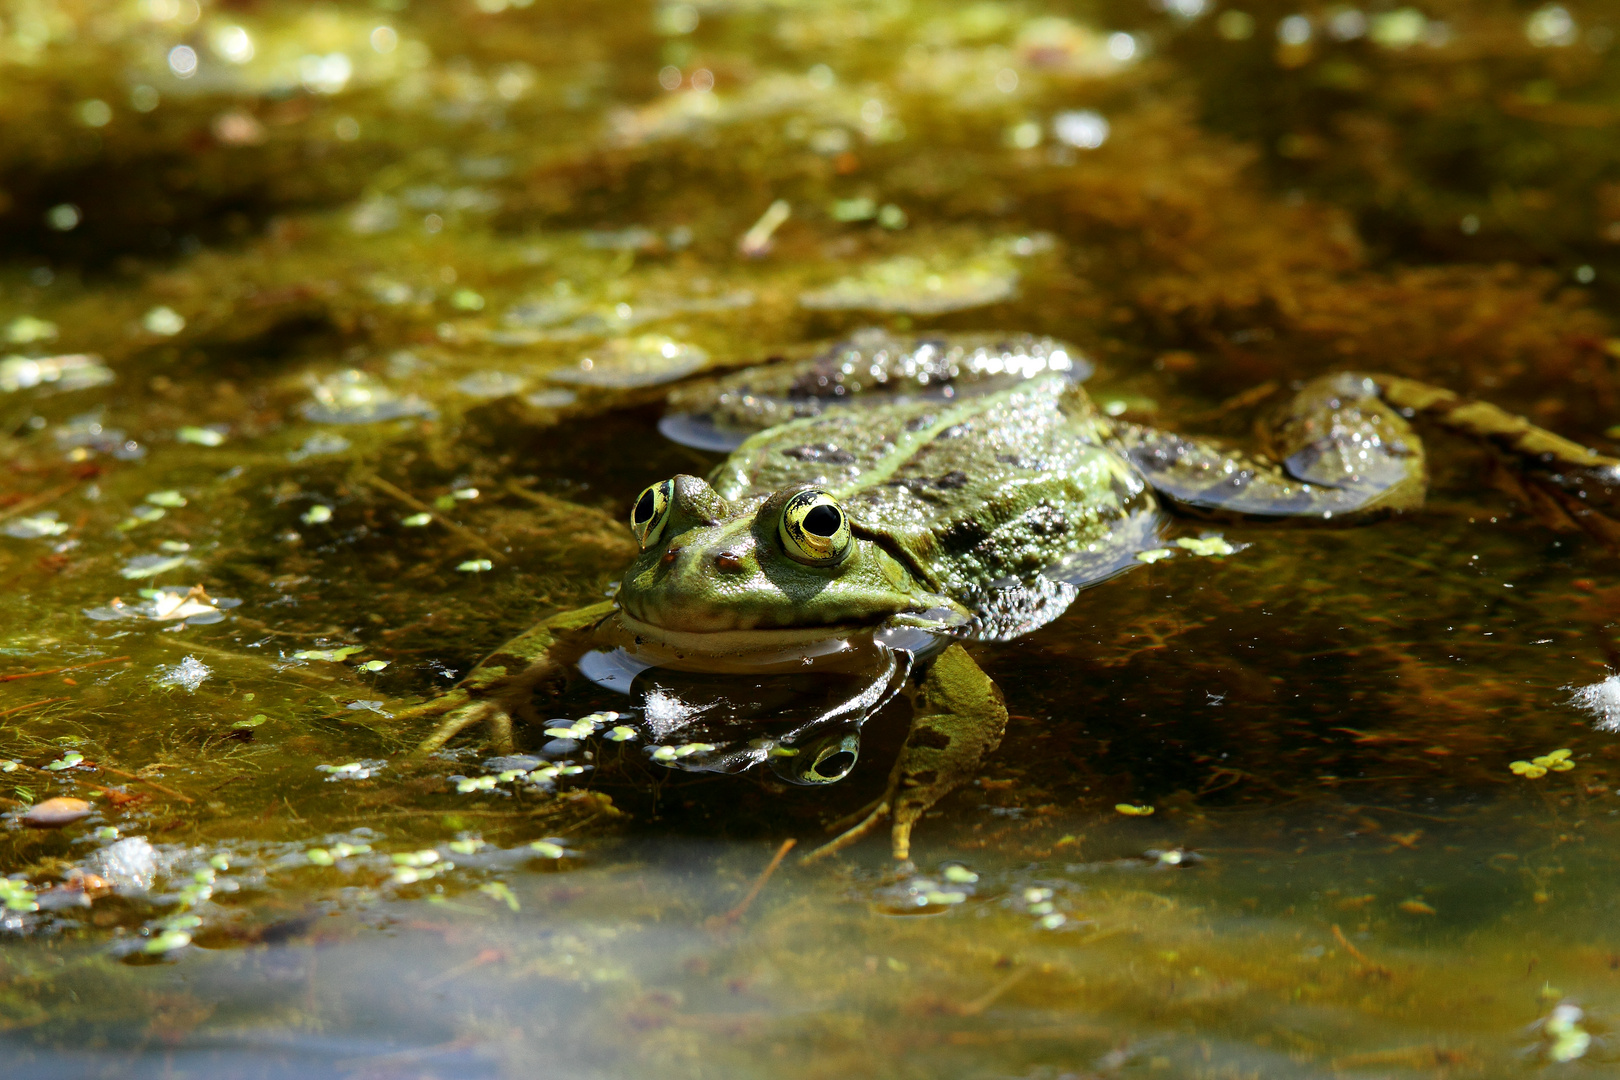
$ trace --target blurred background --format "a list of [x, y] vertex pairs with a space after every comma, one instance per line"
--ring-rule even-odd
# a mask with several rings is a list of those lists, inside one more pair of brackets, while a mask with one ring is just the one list
[[[1092, 396], [1113, 416], [1241, 441], [1252, 437], [1255, 407], [1298, 380], [1341, 369], [1405, 374], [1492, 401], [1603, 453], [1620, 454], [1620, 8], [1607, 0], [1302, 3], [1291, 0], [637, 0], [0, 0], [0, 1027], [7, 1076], [590, 1076], [1487, 1077], [1612, 1070], [1620, 964], [1613, 947], [1620, 592], [1612, 555], [1531, 497], [1477, 445], [1433, 433], [1428, 510], [1354, 531], [1226, 525], [1232, 558], [1167, 560], [1084, 595], [1061, 622], [979, 658], [1008, 693], [1014, 723], [990, 773], [923, 823], [915, 875], [895, 875], [877, 841], [824, 869], [785, 869], [738, 909], [783, 839], [810, 840], [881, 790], [906, 712], [875, 718], [861, 769], [831, 790], [680, 772], [592, 735], [576, 772], [528, 784], [469, 744], [415, 770], [401, 756], [424, 732], [392, 714], [448, 686], [494, 647], [546, 615], [602, 599], [635, 549], [623, 519], [645, 484], [721, 460], [662, 440], [655, 426], [669, 390], [866, 328], [1050, 333], [1090, 359]], [[625, 704], [589, 687], [555, 704], [563, 725]], [[60, 830], [24, 820], [52, 797], [90, 804]]]

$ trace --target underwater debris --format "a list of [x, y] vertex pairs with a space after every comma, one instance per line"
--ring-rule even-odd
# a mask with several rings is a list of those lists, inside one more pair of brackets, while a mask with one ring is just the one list
[[192, 655], [187, 655], [177, 664], [170, 666], [160, 666], [157, 670], [157, 685], [162, 686], [177, 686], [194, 693], [200, 685], [210, 677], [213, 670]]
[[93, 811], [92, 805], [84, 800], [68, 797], [55, 797], [35, 804], [22, 814], [19, 820], [24, 824], [34, 828], [45, 829], [61, 828], [88, 817]]
[[[83, 610], [84, 615], [96, 621], [110, 621], [129, 618], [159, 621], [182, 621], [189, 626], [209, 625], [224, 620], [223, 611], [240, 606], [241, 600], [234, 598], [211, 598], [201, 586], [186, 587], [173, 586], [140, 590], [144, 602], [131, 605], [116, 596], [107, 606]], [[148, 556], [141, 558], [155, 559], [160, 557]]]

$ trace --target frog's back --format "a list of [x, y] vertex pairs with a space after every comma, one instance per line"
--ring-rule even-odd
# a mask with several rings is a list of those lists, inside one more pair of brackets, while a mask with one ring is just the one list
[[1107, 443], [1108, 426], [1079, 386], [1061, 377], [1045, 377], [984, 396], [839, 408], [771, 428], [750, 438], [713, 474], [712, 484], [726, 500], [745, 500], [804, 483], [824, 487], [847, 505], [857, 529], [883, 541], [941, 591], [982, 614], [1010, 588], [1027, 587], [1042, 574], [1080, 585], [1109, 575], [1127, 563], [1150, 538], [1158, 519], [1153, 497], [1134, 468]]

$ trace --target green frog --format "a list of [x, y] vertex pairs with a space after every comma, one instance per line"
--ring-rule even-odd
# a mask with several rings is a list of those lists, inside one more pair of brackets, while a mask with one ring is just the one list
[[808, 726], [756, 753], [800, 783], [829, 783], [846, 776], [858, 757], [858, 723], [901, 688], [913, 697], [910, 729], [882, 796], [813, 857], [840, 850], [888, 821], [894, 858], [908, 859], [913, 827], [925, 811], [976, 774], [1001, 740], [1009, 716], [1002, 693], [972, 659], [971, 648], [1028, 634], [1061, 615], [1077, 593], [1160, 554], [1171, 515], [1298, 518], [1343, 525], [1421, 507], [1427, 485], [1423, 445], [1409, 422], [1420, 416], [1492, 444], [1517, 465], [1526, 493], [1614, 545], [1620, 532], [1601, 510], [1620, 494], [1620, 465], [1494, 407], [1402, 378], [1338, 373], [1306, 383], [1272, 417], [1263, 454], [1150, 428], [1100, 411], [1084, 390], [1085, 358], [1061, 342], [1024, 335], [894, 335], [869, 330], [802, 360], [765, 365], [676, 391], [662, 430], [672, 438], [732, 453], [708, 475], [659, 478], [633, 500], [627, 522], [640, 548], [612, 600], [550, 618], [483, 661], [457, 688], [414, 714], [449, 714], [420, 749], [430, 753], [473, 724], [486, 724], [497, 748], [511, 747], [513, 716], [530, 714], [536, 690], [594, 657], [616, 656], [630, 673], [649, 665], [712, 671], [779, 671], [835, 661], [863, 641], [901, 659], [899, 673], [841, 711], [842, 723]]

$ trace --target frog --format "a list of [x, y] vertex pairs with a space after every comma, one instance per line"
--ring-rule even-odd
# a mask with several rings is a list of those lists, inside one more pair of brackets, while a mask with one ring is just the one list
[[[846, 849], [887, 822], [891, 856], [905, 864], [921, 815], [981, 773], [1003, 739], [1009, 716], [1005, 694], [976, 662], [974, 652], [1033, 633], [1063, 614], [1079, 593], [1163, 555], [1166, 535], [1183, 519], [1255, 519], [1346, 527], [1421, 510], [1428, 485], [1424, 444], [1413, 423], [1427, 422], [1488, 444], [1512, 467], [1523, 496], [1612, 547], [1620, 545], [1613, 509], [1620, 492], [1620, 463], [1487, 403], [1400, 376], [1339, 372], [1304, 381], [1267, 418], [1256, 450], [1157, 428], [1097, 405], [1083, 387], [1091, 363], [1071, 344], [1027, 334], [900, 334], [868, 329], [801, 357], [754, 366], [674, 390], [659, 430], [681, 442], [730, 453], [707, 474], [656, 478], [631, 501], [626, 521], [639, 549], [610, 599], [550, 617], [486, 657], [456, 688], [404, 716], [443, 719], [417, 750], [431, 755], [468, 728], [483, 724], [497, 750], [511, 751], [514, 717], [532, 717], [534, 695], [615, 653], [635, 670], [656, 665], [715, 672], [781, 670], [836, 658], [862, 637], [903, 661], [850, 708], [858, 722], [900, 692], [912, 701], [909, 729], [879, 798], [842, 822], [811, 860]], [[859, 747], [849, 722], [774, 742], [761, 755], [799, 784], [836, 783], [854, 769]]]

